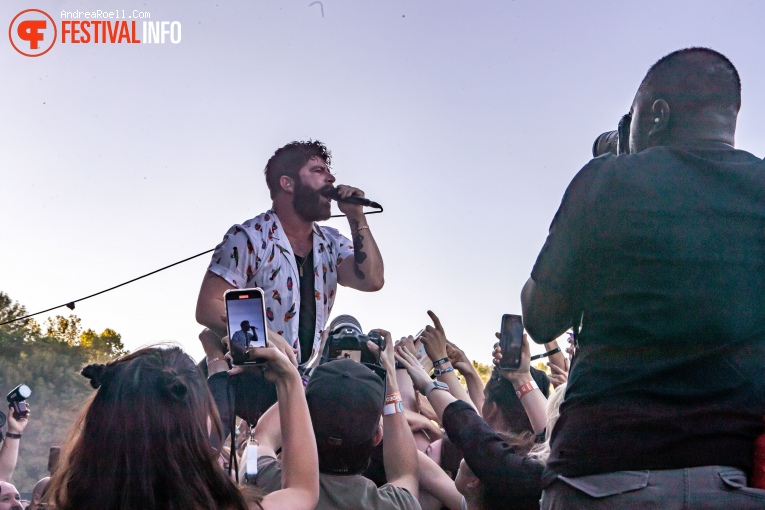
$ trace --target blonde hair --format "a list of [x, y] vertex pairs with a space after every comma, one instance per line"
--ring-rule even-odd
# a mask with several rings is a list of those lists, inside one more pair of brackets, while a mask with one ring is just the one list
[[529, 452], [528, 457], [545, 465], [551, 452], [550, 443], [551, 433], [560, 415], [559, 410], [560, 406], [564, 399], [567, 385], [565, 382], [557, 388], [548, 400], [547, 407], [547, 424], [545, 432], [545, 441], [537, 445]]

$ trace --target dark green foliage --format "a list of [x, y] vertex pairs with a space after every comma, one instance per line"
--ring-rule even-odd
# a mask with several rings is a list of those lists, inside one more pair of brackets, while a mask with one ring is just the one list
[[[47, 468], [49, 447], [61, 445], [85, 402], [93, 392], [86, 379], [78, 374], [84, 365], [97, 361], [102, 363], [126, 353], [119, 334], [109, 328], [100, 334], [92, 330], [81, 331], [80, 319], [74, 315], [65, 318], [61, 316], [48, 320], [42, 329], [32, 318], [0, 327], [0, 397], [4, 407], [6, 393], [22, 382], [31, 387], [33, 393], [28, 402], [32, 412], [29, 423], [21, 441], [19, 460], [11, 482], [22, 492], [31, 492], [33, 486], [41, 478], [48, 476]], [[13, 302], [5, 293], [0, 292], [0, 322], [23, 316], [26, 312], [23, 306]], [[7, 414], [7, 407], [2, 410]]]

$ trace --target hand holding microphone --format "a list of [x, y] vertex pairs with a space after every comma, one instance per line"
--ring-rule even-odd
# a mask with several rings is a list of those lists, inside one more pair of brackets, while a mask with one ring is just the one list
[[[363, 190], [344, 185], [341, 185], [337, 187], [329, 186], [322, 191], [322, 195], [328, 198], [336, 201], [340, 204], [345, 204], [372, 207], [382, 209], [382, 206], [375, 202], [365, 198]], [[339, 206], [341, 211], [347, 214], [347, 212], [344, 207]]]

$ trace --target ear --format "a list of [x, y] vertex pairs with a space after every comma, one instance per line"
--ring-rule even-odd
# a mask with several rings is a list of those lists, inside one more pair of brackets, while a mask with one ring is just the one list
[[280, 190], [291, 195], [294, 191], [294, 185], [295, 187], [294, 179], [288, 176], [282, 175], [279, 180]]
[[378, 424], [378, 426], [372, 440], [373, 446], [376, 446], [382, 441], [383, 437], [383, 430], [382, 425]]
[[480, 491], [481, 487], [481, 480], [474, 476], [466, 483], [466, 487], [473, 492], [477, 492]]
[[652, 116], [653, 124], [648, 134], [649, 137], [660, 137], [668, 130], [671, 113], [669, 105], [664, 99], [657, 99], [652, 106]]

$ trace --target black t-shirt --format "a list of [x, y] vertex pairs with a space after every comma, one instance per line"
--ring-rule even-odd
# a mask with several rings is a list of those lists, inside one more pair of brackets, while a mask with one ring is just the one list
[[300, 301], [298, 333], [299, 341], [301, 352], [301, 362], [307, 362], [311, 355], [315, 336], [316, 309], [314, 273], [313, 264], [313, 253], [311, 250], [305, 258], [295, 255], [296, 263], [298, 268], [302, 267], [304, 271], [298, 271], [299, 275]]
[[570, 183], [531, 275], [538, 286], [560, 292], [584, 314], [579, 344], [561, 414], [552, 434], [552, 451], [544, 478], [549, 483], [556, 474], [575, 476], [625, 470], [668, 469], [706, 465], [751, 466], [754, 438], [762, 432], [762, 418], [765, 413], [765, 170], [765, 163], [754, 156], [721, 143], [652, 148], [634, 155], [604, 156], [590, 161]]

